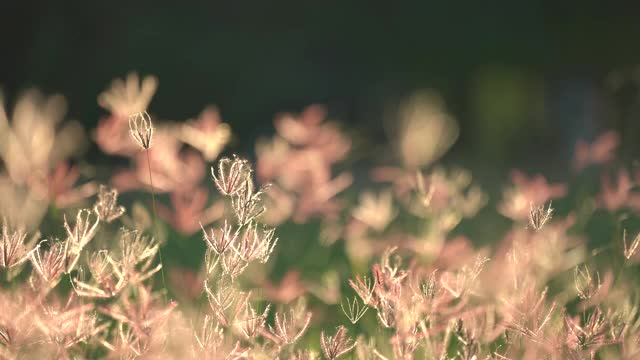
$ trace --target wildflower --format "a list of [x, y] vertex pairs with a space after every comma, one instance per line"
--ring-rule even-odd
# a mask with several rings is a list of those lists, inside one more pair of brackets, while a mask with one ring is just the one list
[[98, 298], [108, 298], [118, 295], [128, 284], [128, 274], [120, 270], [120, 265], [112, 259], [107, 250], [103, 250], [93, 253], [88, 263], [88, 268], [93, 280], [93, 284], [81, 281], [77, 278], [72, 280], [72, 284], [76, 293], [81, 297]]
[[257, 283], [262, 291], [262, 295], [267, 299], [280, 303], [287, 304], [305, 294], [307, 287], [300, 279], [300, 272], [295, 270], [289, 270], [284, 275], [279, 283], [280, 284], [275, 284], [268, 280], [264, 279], [260, 279]]
[[246, 262], [250, 262], [257, 260], [264, 264], [267, 262], [278, 241], [278, 237], [274, 238], [275, 230], [265, 227], [258, 229], [258, 225], [254, 223], [250, 223], [243, 233], [243, 235], [238, 244], [233, 246], [233, 250]]
[[2, 97], [0, 95], [0, 156], [7, 174], [14, 183], [22, 185], [26, 184], [43, 183], [49, 170], [80, 150], [84, 144], [84, 132], [80, 124], [76, 122], [66, 122], [63, 126], [59, 126], [66, 111], [66, 102], [62, 96], [58, 95], [46, 97], [36, 90], [29, 90], [19, 98], [14, 107], [11, 124], [7, 117]]
[[574, 275], [574, 281], [577, 292], [579, 297], [584, 300], [589, 299], [597, 294], [600, 289], [602, 285], [599, 274], [596, 270], [595, 275], [595, 282], [587, 265], [584, 265], [583, 269], [579, 266], [575, 268]]
[[398, 113], [396, 150], [401, 157], [405, 167], [413, 169], [429, 165], [442, 156], [457, 140], [459, 132], [459, 128], [454, 118], [446, 111], [443, 100], [431, 91], [418, 91], [402, 103]]
[[392, 328], [396, 326], [396, 319], [398, 315], [398, 310], [399, 292], [399, 288], [395, 288], [395, 293], [388, 293], [380, 297], [376, 308], [377, 310], [377, 315], [378, 319], [383, 326], [387, 328]]
[[103, 185], [99, 186], [98, 198], [94, 206], [93, 210], [98, 216], [100, 220], [110, 223], [121, 216], [125, 213], [125, 207], [117, 205], [118, 191], [115, 189], [110, 189]]
[[376, 306], [376, 300], [375, 293], [377, 285], [375, 278], [373, 280], [366, 276], [363, 277], [357, 276], [355, 281], [353, 280], [349, 280], [349, 284], [362, 300], [364, 304], [374, 307]]
[[460, 359], [477, 359], [478, 353], [480, 349], [480, 345], [474, 335], [472, 331], [464, 327], [462, 319], [458, 319], [456, 325], [455, 334], [457, 338], [461, 345], [461, 349], [457, 351], [458, 357]]
[[7, 175], [0, 175], [0, 204], [0, 215], [7, 220], [7, 224], [24, 226], [25, 230], [33, 230], [37, 228], [48, 210], [47, 202], [42, 199], [42, 197], [27, 187], [15, 184]]
[[[274, 121], [278, 134], [269, 141], [262, 141], [257, 144], [256, 151], [258, 156], [257, 175], [263, 181], [273, 181], [282, 191], [276, 194], [274, 201], [283, 200], [287, 202], [284, 206], [277, 205], [269, 209], [277, 212], [275, 218], [279, 223], [289, 216], [297, 223], [306, 222], [309, 217], [314, 215], [335, 216], [341, 206], [334, 197], [352, 183], [352, 176], [345, 172], [332, 179], [332, 165], [344, 159], [351, 146], [350, 140], [331, 122], [323, 123], [327, 112], [322, 106], [309, 106], [299, 115], [285, 114], [277, 117]], [[267, 218], [274, 219], [271, 215], [267, 213]]]
[[251, 177], [247, 177], [244, 182], [245, 182], [244, 186], [232, 198], [232, 206], [235, 214], [238, 221], [238, 225], [243, 226], [249, 223], [261, 215], [266, 210], [261, 201], [261, 198], [266, 188], [262, 188], [254, 192], [254, 185]]
[[217, 177], [213, 166], [211, 169], [211, 173], [215, 184], [221, 194], [228, 196], [234, 195], [244, 189], [247, 180], [251, 174], [251, 170], [247, 160], [241, 159], [234, 155], [233, 160], [228, 158], [224, 158], [219, 161], [218, 166]]
[[291, 217], [295, 209], [296, 197], [294, 194], [289, 193], [282, 189], [277, 184], [273, 184], [266, 192], [265, 204], [267, 209], [261, 218], [261, 222], [271, 225], [277, 225], [281, 224]]
[[421, 282], [419, 286], [421, 296], [425, 299], [430, 301], [434, 299], [437, 294], [439, 289], [438, 284], [436, 280], [436, 274], [437, 270], [435, 270], [428, 278], [426, 282]]
[[280, 136], [295, 145], [303, 145], [317, 140], [319, 129], [327, 114], [327, 110], [323, 106], [317, 105], [311, 105], [305, 109], [300, 115], [290, 114], [283, 114], [278, 116], [274, 121], [274, 125]]
[[549, 205], [545, 211], [544, 205], [540, 205], [536, 206], [530, 205], [529, 224], [534, 230], [539, 231], [552, 217], [553, 209], [550, 202]]
[[610, 330], [610, 325], [606, 317], [598, 307], [587, 317], [586, 322], [582, 327], [575, 319], [565, 315], [566, 335], [567, 339], [566, 342], [570, 349], [575, 350], [590, 350], [592, 352], [605, 345], [615, 343], [617, 340], [611, 337]]
[[192, 151], [181, 151], [181, 144], [169, 132], [154, 131], [153, 139], [154, 149], [141, 153], [133, 154], [135, 168], [116, 172], [111, 179], [111, 183], [121, 191], [138, 189], [143, 187], [152, 188], [157, 192], [190, 191], [198, 186], [205, 173], [203, 160], [198, 154]]
[[270, 309], [270, 305], [267, 305], [264, 311], [260, 315], [258, 313], [248, 300], [244, 302], [243, 310], [240, 314], [239, 320], [234, 323], [234, 324], [244, 337], [249, 340], [255, 338], [261, 332], [265, 325], [267, 316]]
[[134, 72], [130, 72], [124, 80], [119, 78], [113, 81], [109, 89], [102, 92], [98, 97], [98, 104], [105, 109], [110, 111], [113, 115], [126, 117], [130, 114], [141, 112], [146, 109], [156, 91], [158, 84], [158, 79], [154, 76], [146, 76], [140, 81], [139, 75]]
[[623, 251], [624, 257], [628, 260], [635, 255], [636, 252], [640, 243], [640, 233], [635, 237], [631, 244], [627, 243], [626, 233], [626, 229], [623, 233], [623, 244], [624, 248]]
[[203, 359], [208, 359], [212, 360], [219, 359], [238, 360], [236, 359], [246, 358], [251, 348], [244, 348], [240, 346], [240, 341], [238, 341], [231, 347], [225, 342], [224, 331], [220, 325], [214, 321], [214, 318], [209, 315], [205, 315], [200, 332], [193, 337], [195, 337], [199, 355], [201, 355]]
[[151, 268], [152, 263], [159, 249], [159, 246], [152, 237], [144, 236], [141, 232], [123, 229], [120, 239], [121, 245], [121, 256], [118, 262], [121, 271], [127, 274], [131, 282], [137, 282], [142, 281], [150, 277], [162, 268], [162, 264], [158, 264], [155, 268]]
[[602, 164], [608, 162], [614, 158], [616, 149], [620, 142], [620, 136], [614, 131], [610, 130], [598, 136], [592, 143], [588, 143], [583, 140], [579, 140], [575, 147], [575, 153], [573, 159], [573, 167], [575, 171], [580, 171], [586, 167], [593, 164]]
[[[255, 223], [250, 223], [244, 231], [240, 239], [236, 240], [239, 234], [239, 228], [231, 235], [231, 227], [225, 222], [225, 227], [220, 230], [219, 237], [212, 231], [210, 235], [205, 234], [205, 240], [209, 247], [206, 258], [208, 273], [211, 273], [217, 264], [221, 260], [223, 271], [228, 275], [234, 278], [241, 274], [251, 262], [257, 260], [263, 263], [267, 262], [279, 238], [274, 238], [275, 230], [263, 227], [260, 231]], [[226, 252], [227, 249], [232, 249], [232, 252]]]
[[499, 212], [503, 215], [514, 220], [525, 220], [530, 214], [532, 204], [543, 204], [550, 200], [564, 196], [567, 192], [567, 188], [565, 184], [559, 183], [549, 183], [546, 178], [541, 175], [537, 175], [530, 177], [520, 171], [514, 170], [511, 175], [513, 186], [504, 190], [504, 197], [498, 208]]
[[66, 208], [78, 203], [96, 193], [96, 184], [92, 181], [90, 181], [78, 186], [73, 186], [81, 175], [77, 166], [70, 166], [68, 162], [64, 161], [57, 164], [47, 176], [46, 183], [46, 189], [39, 189], [36, 184], [34, 190], [40, 193], [58, 208]]
[[204, 350], [215, 351], [219, 345], [224, 341], [223, 329], [214, 320], [210, 315], [206, 314], [204, 317], [203, 324], [200, 332], [194, 335], [197, 342], [201, 349]]
[[202, 225], [209, 224], [221, 218], [224, 214], [224, 202], [220, 199], [207, 208], [208, 191], [200, 187], [187, 189], [175, 189], [171, 195], [171, 202], [172, 208], [167, 207], [159, 203], [157, 206], [158, 216], [170, 224], [178, 231], [183, 234], [190, 235], [202, 228]]
[[[233, 287], [231, 282], [221, 277], [215, 282], [215, 288], [210, 286], [212, 282], [208, 281], [205, 281], [204, 286], [206, 292], [210, 307], [220, 324], [224, 326], [229, 326], [233, 317], [233, 313], [231, 315], [226, 312], [235, 304], [239, 304], [241, 305], [244, 300], [244, 294], [240, 293], [237, 289]], [[237, 310], [241, 308], [240, 306], [236, 306]]]
[[353, 181], [353, 177], [349, 172], [344, 172], [331, 179], [317, 184], [312, 182], [302, 185], [304, 193], [298, 196], [298, 200], [297, 209], [293, 212], [293, 216], [292, 220], [297, 223], [304, 223], [311, 215], [322, 216], [329, 219], [337, 217], [341, 206], [335, 196], [347, 188]]
[[376, 197], [374, 194], [366, 192], [360, 195], [360, 204], [352, 211], [353, 217], [369, 226], [376, 231], [383, 231], [394, 218], [397, 212], [393, 207], [393, 202], [392, 193], [389, 191], [384, 191]]
[[102, 339], [101, 344], [110, 351], [109, 355], [112, 357], [119, 357], [123, 359], [135, 359], [149, 353], [150, 349], [150, 345], [149, 338], [144, 336], [138, 336], [131, 326], [125, 326], [125, 322], [118, 322], [116, 332], [111, 342]]
[[223, 255], [228, 248], [233, 245], [237, 238], [239, 234], [237, 230], [232, 232], [232, 227], [225, 219], [224, 226], [217, 231], [217, 232], [212, 229], [209, 230], [209, 234], [203, 227], [202, 230], [204, 235], [204, 239], [206, 244], [213, 252], [219, 256]]
[[617, 179], [612, 179], [609, 173], [601, 175], [602, 189], [598, 197], [598, 204], [610, 211], [628, 207], [636, 210], [639, 208], [640, 196], [634, 189], [635, 183], [626, 169], [620, 169], [617, 175]]
[[473, 284], [483, 269], [485, 264], [490, 259], [483, 257], [478, 257], [473, 266], [465, 266], [454, 274], [448, 273], [443, 274], [440, 280], [442, 287], [455, 297], [458, 298], [472, 289]]
[[[234, 251], [228, 253], [221, 257], [221, 264], [224, 274], [229, 275], [233, 279], [237, 278], [248, 266], [249, 262], [245, 260], [240, 252]], [[212, 249], [207, 251], [212, 252]]]
[[55, 286], [60, 277], [64, 272], [68, 257], [68, 241], [51, 241], [48, 250], [44, 251], [41, 249], [42, 245], [48, 240], [42, 240], [36, 247], [33, 252], [30, 253], [30, 259], [34, 268], [44, 281], [49, 284], [51, 288]]
[[289, 314], [285, 313], [276, 312], [275, 317], [275, 327], [269, 327], [271, 335], [273, 335], [279, 341], [284, 344], [292, 344], [297, 342], [307, 329], [311, 319], [311, 313], [306, 311], [306, 304], [304, 300], [301, 300], [295, 308], [290, 309]]
[[136, 144], [126, 140], [128, 136], [127, 122], [129, 115], [141, 112], [146, 110], [158, 86], [158, 81], [156, 77], [152, 76], [145, 76], [141, 80], [137, 73], [130, 73], [123, 79], [115, 79], [109, 88], [102, 92], [98, 97], [98, 104], [102, 107], [110, 112], [110, 116], [103, 117], [98, 123], [94, 133], [94, 139], [102, 151], [108, 154], [116, 154], [125, 156], [129, 156], [136, 153]]
[[67, 240], [66, 242], [68, 246], [69, 261], [66, 272], [70, 272], [78, 262], [81, 250], [92, 240], [95, 235], [97, 227], [100, 219], [96, 216], [95, 221], [91, 221], [90, 217], [92, 213], [87, 209], [83, 209], [78, 211], [73, 229], [69, 225], [65, 216], [64, 221], [64, 226], [67, 232]]
[[98, 323], [98, 317], [91, 313], [94, 307], [94, 304], [81, 304], [76, 301], [72, 293], [70, 297], [64, 306], [47, 304], [35, 317], [35, 324], [39, 330], [43, 333], [45, 341], [55, 346], [58, 353], [62, 358], [66, 357], [68, 350], [81, 343], [86, 342], [100, 333], [110, 326], [108, 323]]
[[548, 290], [546, 287], [538, 298], [531, 296], [535, 288], [530, 288], [526, 294], [524, 294], [522, 303], [520, 304], [520, 309], [513, 309], [515, 314], [510, 315], [511, 319], [505, 323], [506, 328], [516, 332], [530, 339], [535, 342], [543, 342], [543, 332], [544, 328], [548, 325], [557, 306], [554, 301], [545, 313], [545, 300]]
[[344, 314], [345, 314], [352, 324], [355, 324], [362, 318], [369, 308], [364, 301], [362, 307], [355, 296], [351, 302], [347, 298], [347, 307], [345, 310], [344, 304], [341, 303], [341, 308]]
[[218, 111], [215, 107], [209, 106], [203, 110], [196, 122], [188, 122], [180, 126], [178, 135], [182, 141], [190, 145], [201, 152], [206, 161], [213, 161], [219, 155], [222, 149], [230, 139], [231, 134], [231, 130], [228, 124], [222, 122]]
[[0, 240], [0, 266], [6, 269], [14, 267], [21, 264], [27, 260], [31, 252], [34, 251], [32, 248], [38, 234], [25, 244], [27, 233], [22, 228], [11, 231], [10, 230], [5, 218], [2, 228], [2, 234]]
[[120, 302], [111, 304], [109, 307], [100, 308], [100, 311], [116, 320], [130, 325], [137, 337], [148, 337], [151, 330], [159, 329], [161, 324], [165, 322], [171, 312], [178, 304], [172, 301], [166, 306], [157, 304], [156, 299], [150, 288], [140, 285], [135, 288], [137, 296], [136, 295], [135, 302], [130, 293], [120, 297]]
[[[408, 274], [405, 270], [401, 269], [402, 259], [399, 254], [394, 254], [398, 247], [394, 246], [385, 250], [381, 257], [380, 263], [373, 266], [373, 273], [377, 278], [376, 280], [378, 285], [397, 286]], [[378, 286], [378, 290], [382, 290], [382, 288]]]
[[343, 326], [339, 326], [336, 331], [335, 336], [325, 336], [324, 329], [321, 333], [321, 348], [325, 357], [329, 360], [335, 360], [352, 350], [355, 346], [357, 342], [352, 342], [352, 339], [347, 337], [347, 330]]
[[134, 139], [142, 148], [146, 150], [150, 148], [154, 130], [149, 114], [145, 111], [139, 112], [129, 116], [129, 122], [130, 134]]

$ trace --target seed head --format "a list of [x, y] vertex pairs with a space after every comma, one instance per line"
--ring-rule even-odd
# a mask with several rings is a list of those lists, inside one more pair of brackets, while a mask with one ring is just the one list
[[538, 231], [552, 218], [552, 214], [554, 209], [551, 206], [551, 202], [547, 208], [547, 209], [544, 208], [544, 204], [535, 206], [531, 205], [530, 206], [529, 220], [529, 224], [534, 230]]
[[253, 339], [261, 333], [265, 326], [267, 316], [270, 309], [270, 305], [267, 305], [265, 309], [262, 313], [258, 313], [251, 303], [247, 300], [244, 304], [243, 308], [238, 315], [237, 321], [234, 324], [241, 334], [248, 340]]
[[365, 305], [373, 307], [377, 306], [377, 300], [375, 290], [376, 292], [377, 283], [376, 279], [365, 276], [364, 277], [356, 276], [356, 280], [349, 280], [349, 284], [360, 298]]
[[247, 160], [242, 159], [234, 155], [232, 159], [225, 157], [218, 162], [217, 175], [214, 167], [211, 168], [211, 173], [215, 184], [221, 194], [228, 196], [234, 195], [240, 191], [245, 187], [245, 180], [251, 175], [251, 168]]
[[238, 231], [233, 231], [232, 227], [225, 219], [224, 226], [220, 228], [216, 232], [213, 228], [209, 229], [209, 234], [201, 225], [204, 236], [205, 242], [209, 248], [219, 256], [223, 255], [229, 247], [234, 244], [239, 234]]
[[354, 297], [352, 302], [347, 297], [347, 304], [346, 309], [343, 303], [341, 303], [341, 308], [344, 314], [345, 314], [352, 324], [355, 324], [362, 318], [369, 308], [365, 302], [361, 307], [357, 297]]
[[[248, 266], [250, 262], [246, 261], [238, 251], [227, 252], [227, 253], [221, 257], [221, 266], [224, 274], [228, 275], [232, 279], [236, 279]], [[208, 252], [212, 252], [212, 250], [208, 250]]]
[[[153, 237], [146, 236], [139, 231], [122, 229], [122, 232], [120, 237], [122, 254], [119, 262], [123, 269], [130, 273], [136, 273], [140, 271], [144, 272], [149, 270], [155, 256], [159, 250], [159, 246]], [[150, 271], [157, 271], [161, 265]]]
[[326, 336], [323, 330], [321, 333], [321, 348], [325, 357], [329, 360], [335, 360], [352, 350], [355, 346], [357, 342], [352, 342], [352, 339], [347, 337], [347, 330], [343, 326], [339, 326], [334, 336]]
[[40, 246], [48, 240], [43, 240], [29, 256], [34, 268], [44, 281], [50, 285], [50, 287], [54, 287], [65, 270], [65, 266], [68, 258], [68, 241], [52, 241], [48, 250], [43, 251]]
[[92, 284], [85, 282], [78, 278], [72, 279], [72, 284], [77, 295], [90, 298], [108, 298], [118, 295], [128, 284], [129, 274], [120, 270], [123, 268], [111, 258], [108, 250], [101, 250], [92, 254], [87, 264], [89, 271], [93, 280]]
[[597, 270], [593, 276], [586, 264], [582, 267], [579, 266], [575, 268], [574, 275], [574, 279], [575, 285], [578, 295], [581, 299], [585, 300], [589, 299], [597, 294], [600, 289], [602, 285], [599, 274]]
[[23, 229], [10, 230], [9, 226], [5, 221], [2, 228], [2, 233], [0, 237], [0, 267], [9, 268], [19, 265], [28, 259], [29, 254], [34, 250], [31, 250], [36, 237], [26, 243], [25, 242], [27, 234]]
[[295, 307], [290, 309], [288, 314], [285, 312], [276, 312], [275, 317], [275, 327], [269, 327], [269, 331], [273, 337], [283, 344], [292, 344], [298, 341], [306, 331], [311, 319], [311, 313], [306, 311], [306, 303], [303, 299]]
[[81, 251], [94, 237], [99, 223], [99, 218], [94, 214], [95, 221], [91, 219], [92, 212], [87, 209], [83, 209], [77, 212], [76, 221], [72, 229], [65, 217], [64, 220], [64, 224], [67, 234], [67, 239], [69, 260], [67, 266], [67, 272], [70, 272], [78, 262]]
[[100, 220], [110, 223], [114, 220], [123, 215], [125, 211], [125, 207], [117, 205], [118, 191], [115, 189], [110, 189], [106, 186], [100, 185], [99, 189], [98, 198], [94, 206], [93, 210], [98, 216]]
[[263, 214], [266, 210], [266, 209], [262, 201], [262, 196], [267, 188], [269, 187], [269, 184], [255, 191], [253, 180], [248, 175], [244, 181], [245, 185], [232, 197], [232, 206], [238, 222], [238, 225], [243, 226], [248, 224]]
[[242, 236], [238, 244], [232, 246], [233, 250], [247, 263], [257, 260], [264, 264], [267, 262], [278, 241], [278, 237], [274, 237], [275, 233], [275, 229], [265, 227], [259, 228], [256, 223], [249, 223]]
[[144, 149], [149, 149], [151, 144], [154, 129], [151, 120], [150, 115], [145, 111], [133, 114], [129, 116], [129, 122], [130, 134], [139, 145]]
[[223, 278], [219, 278], [213, 285], [210, 281], [204, 281], [204, 288], [212, 311], [221, 325], [226, 327], [231, 325], [230, 321], [233, 316], [232, 314], [228, 314], [228, 310], [234, 308], [240, 310], [242, 309], [243, 301], [245, 301], [245, 295], [240, 292], [227, 280]]

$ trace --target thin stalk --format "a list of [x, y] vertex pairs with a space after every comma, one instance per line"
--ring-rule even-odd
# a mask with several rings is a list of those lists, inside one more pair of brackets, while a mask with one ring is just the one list
[[198, 308], [197, 312], [196, 319], [200, 319], [200, 316], [202, 312], [203, 303], [209, 299], [205, 298], [206, 295], [205, 294], [204, 288], [203, 290], [197, 299], [198, 303]]
[[[153, 217], [152, 224], [154, 231], [158, 229], [156, 227], [157, 225], [157, 214], [155, 196], [155, 191], [152, 179], [149, 151], [150, 150], [146, 149], [146, 154], [149, 176], [152, 197]], [[161, 276], [164, 289], [164, 293], [165, 303], [167, 300], [167, 296], [166, 294], [168, 290], [165, 281], [164, 266], [162, 256], [161, 244], [158, 248], [159, 259], [162, 266], [161, 271]]]

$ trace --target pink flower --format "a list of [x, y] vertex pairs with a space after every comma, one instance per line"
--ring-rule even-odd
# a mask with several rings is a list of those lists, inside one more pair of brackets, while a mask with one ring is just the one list
[[602, 189], [597, 202], [603, 207], [610, 211], [617, 210], [624, 207], [629, 207], [640, 211], [640, 193], [632, 192], [632, 189], [635, 185], [629, 174], [625, 169], [620, 169], [617, 175], [617, 180], [613, 183], [610, 175], [606, 174], [602, 174]]
[[111, 115], [103, 118], [99, 121], [97, 126], [93, 135], [93, 139], [104, 153], [116, 155], [131, 156], [140, 150], [136, 143], [131, 141], [128, 123], [128, 117], [126, 116]]
[[80, 176], [79, 171], [76, 166], [71, 166], [66, 162], [61, 162], [55, 166], [46, 179], [46, 183], [34, 182], [32, 186], [35, 192], [60, 208], [65, 208], [78, 203], [83, 200], [93, 195], [97, 192], [97, 185], [92, 181], [86, 183], [79, 186], [75, 185]]
[[578, 141], [575, 147], [575, 152], [573, 160], [573, 166], [575, 171], [579, 171], [591, 165], [602, 164], [608, 162], [615, 157], [615, 151], [619, 144], [619, 135], [614, 131], [607, 131], [599, 136], [590, 144], [582, 140]]
[[154, 145], [149, 149], [134, 155], [134, 169], [121, 171], [112, 177], [112, 184], [121, 191], [128, 191], [143, 188], [150, 188], [149, 170], [146, 156], [148, 152], [154, 189], [158, 192], [167, 192], [191, 190], [199, 183], [205, 174], [204, 163], [201, 157], [193, 151], [181, 152], [179, 142], [168, 134], [158, 131], [158, 135], [154, 139]]
[[171, 199], [172, 209], [161, 204], [157, 204], [157, 208], [159, 217], [171, 224], [175, 229], [184, 234], [192, 234], [200, 230], [200, 225], [207, 225], [221, 218], [224, 212], [224, 203], [220, 201], [215, 202], [212, 206], [207, 207], [208, 191], [203, 188], [199, 187], [189, 191], [176, 191], [171, 194]]
[[[318, 105], [311, 105], [299, 115], [286, 114], [278, 116], [274, 122], [278, 135], [271, 140], [258, 143], [256, 149], [258, 157], [256, 172], [260, 181], [272, 181], [278, 188], [274, 200], [286, 200], [286, 209], [294, 209], [287, 212], [293, 215], [296, 222], [304, 222], [312, 215], [333, 216], [341, 206], [333, 198], [351, 184], [352, 179], [350, 173], [343, 173], [333, 178], [332, 166], [346, 157], [351, 145], [350, 140], [342, 134], [336, 125], [330, 122], [325, 122], [326, 110]], [[284, 221], [286, 217], [285, 211], [275, 216], [278, 221]]]
[[260, 281], [259, 284], [263, 291], [266, 298], [272, 301], [285, 304], [293, 301], [306, 293], [306, 287], [300, 280], [300, 272], [293, 270], [287, 272], [282, 279], [279, 284], [274, 284], [269, 281], [265, 280]]
[[548, 183], [546, 179], [541, 175], [536, 175], [532, 177], [528, 177], [522, 171], [514, 170], [512, 173], [512, 178], [513, 186], [505, 191], [503, 200], [498, 209], [501, 214], [514, 220], [523, 220], [528, 219], [531, 207], [543, 204], [550, 200], [565, 196], [567, 191], [566, 185], [561, 183]]

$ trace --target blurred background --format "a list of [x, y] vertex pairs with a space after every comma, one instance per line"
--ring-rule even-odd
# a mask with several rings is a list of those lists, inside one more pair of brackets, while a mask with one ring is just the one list
[[[640, 7], [639, 1], [583, 1], [576, 4], [551, 1], [436, 2], [432, 1], [274, 1], [142, 2], [92, 2], [72, 0], [61, 3], [42, 1], [0, 1], [0, 87], [9, 110], [24, 91], [35, 86], [48, 95], [59, 93], [67, 97], [67, 119], [79, 120], [89, 132], [110, 115], [95, 100], [115, 78], [123, 78], [131, 71], [159, 77], [159, 86], [148, 108], [154, 120], [180, 122], [197, 117], [206, 106], [215, 104], [234, 135], [222, 154], [236, 153], [255, 161], [257, 140], [275, 138], [274, 118], [281, 112], [298, 113], [311, 104], [325, 104], [330, 118], [339, 121], [341, 131], [328, 127], [330, 141], [343, 131], [348, 135], [344, 162], [341, 153], [319, 170], [329, 183], [328, 198], [350, 186], [332, 207], [318, 212], [348, 219], [338, 225], [318, 219], [287, 221], [300, 213], [292, 204], [277, 232], [280, 241], [268, 271], [258, 272], [265, 277], [252, 280], [267, 292], [317, 291], [298, 280], [325, 281], [347, 293], [346, 278], [367, 268], [348, 258], [342, 245], [319, 244], [318, 238], [347, 238], [353, 216], [342, 209], [342, 202], [357, 204], [358, 194], [370, 186], [372, 165], [400, 165], [399, 156], [388, 148], [399, 110], [416, 92], [427, 89], [440, 95], [443, 105], [421, 107], [438, 114], [426, 122], [444, 133], [444, 119], [454, 118], [458, 125], [451, 133], [452, 146], [436, 131], [421, 139], [427, 125], [406, 136], [413, 147], [432, 150], [446, 152], [407, 168], [427, 167], [439, 159], [448, 167], [460, 166], [472, 170], [474, 180], [488, 195], [487, 207], [445, 230], [437, 245], [466, 234], [474, 245], [493, 243], [520, 224], [496, 208], [502, 199], [513, 200], [520, 191], [504, 192], [506, 186], [518, 180], [526, 196], [552, 202], [559, 219], [573, 211], [578, 214], [578, 229], [590, 234], [589, 248], [598, 249], [621, 239], [623, 228], [636, 235], [640, 229], [640, 221], [605, 212], [631, 206], [640, 213], [640, 196], [621, 180], [607, 194], [613, 205], [594, 195], [600, 190], [600, 169], [589, 169], [579, 176], [571, 170], [576, 142], [589, 142], [611, 129], [621, 137], [601, 142], [599, 148], [616, 149], [615, 166], [631, 169], [636, 183], [640, 182], [640, 170], [634, 160], [640, 158]], [[167, 211], [166, 269], [185, 267], [192, 277], [201, 265], [205, 247], [196, 217], [183, 207], [175, 215], [193, 227], [180, 234]], [[106, 155], [92, 142], [83, 161], [104, 171], [90, 181], [103, 182], [129, 163], [122, 157]], [[52, 204], [42, 233], [61, 232], [62, 216]], [[326, 323], [343, 323], [336, 292], [325, 310]], [[409, 212], [398, 215], [400, 227], [408, 233], [422, 231], [422, 220], [410, 219]], [[307, 159], [298, 156], [297, 175], [286, 162], [285, 170], [307, 181]], [[161, 207], [181, 199], [168, 191], [158, 197]], [[468, 204], [471, 191], [457, 189], [458, 203]], [[208, 177], [208, 167], [201, 166], [204, 189], [214, 190]], [[370, 247], [367, 241], [351, 246], [352, 255]], [[275, 145], [265, 162], [282, 160]], [[389, 196], [387, 209], [388, 221], [396, 216]], [[311, 124], [325, 114], [312, 107]], [[128, 212], [134, 202], [131, 196], [121, 196]], [[533, 179], [509, 175], [517, 167]], [[445, 188], [455, 182], [439, 173]], [[563, 183], [573, 183], [565, 201]], [[148, 206], [149, 196], [137, 194], [137, 199]], [[373, 218], [381, 212], [374, 200], [373, 204]], [[525, 224], [530, 202], [524, 200]], [[147, 174], [143, 160], [141, 174], [144, 182]], [[209, 202], [205, 191], [200, 208]], [[399, 179], [391, 169], [390, 183]], [[168, 280], [183, 285], [179, 276]], [[135, 163], [137, 148], [128, 159]], [[181, 177], [172, 185], [185, 186]], [[631, 183], [628, 172], [619, 176]], [[608, 156], [598, 163], [610, 165]], [[460, 253], [453, 241], [455, 258]]]
[[[0, 4], [0, 82], [8, 105], [28, 87], [39, 87], [46, 93], [62, 93], [69, 102], [69, 117], [81, 121], [90, 130], [105, 113], [96, 103], [96, 96], [114, 79], [132, 70], [158, 76], [161, 82], [149, 110], [177, 122], [194, 116], [208, 104], [218, 105], [224, 121], [230, 124], [236, 137], [228, 150], [252, 155], [256, 138], [273, 134], [273, 116], [281, 111], [299, 111], [313, 102], [327, 105], [331, 117], [341, 122], [356, 140], [355, 153], [376, 155], [377, 144], [386, 142], [385, 115], [398, 101], [418, 89], [434, 89], [443, 97], [447, 110], [460, 124], [459, 140], [444, 159], [470, 168], [480, 177], [504, 173], [515, 166], [534, 173], [564, 174], [577, 139], [591, 140], [606, 128], [621, 132], [620, 154], [626, 161], [638, 154], [636, 135], [640, 130], [640, 7], [635, 1], [583, 1], [575, 5], [548, 1], [469, 3], [416, 1], [397, 3], [369, 1], [208, 2], [191, 4], [147, 2], [126, 3], [71, 1], [56, 3], [45, 1], [7, 1]], [[93, 144], [89, 157], [101, 156]]]

